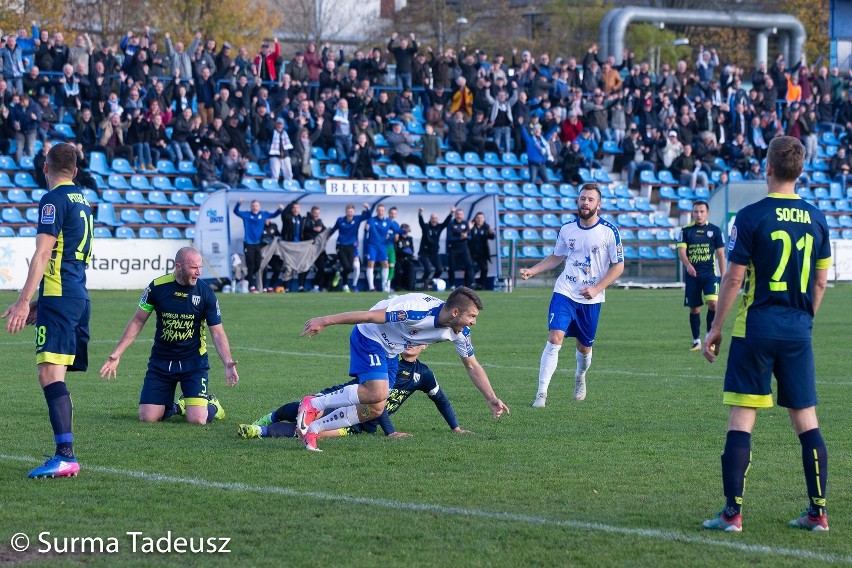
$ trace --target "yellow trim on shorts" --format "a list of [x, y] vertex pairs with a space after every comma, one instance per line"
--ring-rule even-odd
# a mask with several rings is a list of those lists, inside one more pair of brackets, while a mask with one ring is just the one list
[[75, 359], [75, 355], [63, 354], [48, 352], [38, 352], [36, 359], [37, 364], [45, 363], [59, 365], [68, 366], [73, 365]]
[[209, 403], [209, 399], [202, 397], [188, 397], [184, 399], [186, 406], [190, 406], [207, 407]]
[[706, 301], [717, 301], [718, 299], [718, 294], [711, 294], [709, 295], [704, 295], [703, 298]]
[[770, 408], [774, 406], [773, 400], [771, 394], [765, 395], [744, 394], [725, 391], [723, 394], [723, 404], [731, 406], [736, 406], [752, 408]]

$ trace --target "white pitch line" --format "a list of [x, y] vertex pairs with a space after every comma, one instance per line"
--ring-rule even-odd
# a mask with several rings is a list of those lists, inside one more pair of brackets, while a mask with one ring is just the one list
[[[808, 550], [784, 548], [688, 535], [674, 531], [621, 527], [612, 525], [564, 519], [556, 519], [515, 513], [456, 507], [345, 495], [313, 491], [303, 491], [287, 487], [250, 485], [236, 482], [222, 482], [172, 476], [163, 474], [119, 469], [110, 467], [85, 465], [84, 470], [132, 478], [154, 483], [180, 484], [212, 489], [281, 496], [351, 504], [375, 506], [398, 511], [406, 511], [467, 517], [496, 521], [582, 530], [689, 544], [727, 548], [747, 553], [780, 556], [834, 563], [852, 564], [852, 557], [820, 553]], [[0, 460], [34, 463], [41, 462], [31, 457], [0, 454]]]

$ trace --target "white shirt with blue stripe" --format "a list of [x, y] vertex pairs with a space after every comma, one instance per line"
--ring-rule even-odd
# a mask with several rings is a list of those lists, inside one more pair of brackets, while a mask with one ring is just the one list
[[612, 264], [624, 262], [621, 240], [617, 227], [602, 218], [592, 227], [582, 227], [579, 220], [563, 225], [557, 238], [553, 254], [565, 258], [564, 270], [557, 280], [553, 291], [566, 296], [577, 303], [588, 304], [601, 303], [605, 301], [605, 291], [601, 291], [597, 296], [591, 299], [584, 298], [579, 292], [585, 288], [596, 285], [604, 276]]
[[460, 357], [472, 357], [474, 352], [470, 339], [470, 329], [466, 326], [460, 333], [456, 333], [450, 328], [437, 326], [439, 313], [444, 304], [443, 300], [421, 293], [411, 293], [384, 300], [373, 306], [370, 310], [386, 310], [386, 318], [384, 324], [364, 323], [357, 325], [359, 332], [366, 337], [382, 345], [389, 357], [397, 355], [410, 346], [431, 344], [452, 340]]

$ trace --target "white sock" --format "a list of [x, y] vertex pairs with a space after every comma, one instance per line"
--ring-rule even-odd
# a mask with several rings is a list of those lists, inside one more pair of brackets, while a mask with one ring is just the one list
[[374, 289], [374, 268], [368, 266], [366, 270], [366, 275], [368, 287], [369, 291]]
[[541, 357], [538, 388], [538, 393], [547, 393], [550, 382], [558, 364], [558, 355], [562, 345], [560, 344], [554, 344], [548, 341], [544, 349]]
[[357, 257], [353, 261], [353, 278], [352, 283], [353, 289], [357, 289], [358, 283], [360, 276], [361, 267], [360, 266], [360, 261]]
[[389, 282], [388, 284], [389, 268], [387, 267], [381, 267], [381, 273], [382, 291], [388, 291]]
[[590, 350], [588, 354], [585, 355], [578, 350], [577, 349], [576, 356], [577, 365], [576, 374], [579, 375], [584, 376], [586, 372], [590, 367], [592, 359], [592, 351]]
[[355, 384], [351, 385], [347, 385], [342, 388], [331, 393], [313, 398], [311, 403], [316, 409], [321, 411], [354, 405], [360, 403], [358, 392], [359, 385]]
[[361, 421], [358, 415], [358, 407], [353, 405], [335, 409], [327, 415], [315, 421], [309, 426], [308, 431], [315, 433], [349, 427], [360, 423]]

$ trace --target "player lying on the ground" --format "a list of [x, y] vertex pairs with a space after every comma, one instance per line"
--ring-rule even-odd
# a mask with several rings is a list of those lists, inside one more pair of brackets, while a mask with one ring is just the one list
[[[379, 425], [388, 437], [406, 437], [412, 434], [396, 431], [388, 415], [394, 414], [411, 395], [418, 391], [426, 393], [442, 415], [453, 432], [463, 434], [471, 432], [459, 427], [452, 405], [437, 381], [433, 372], [423, 363], [418, 360], [418, 356], [427, 346], [421, 345], [408, 348], [400, 356], [395, 385], [390, 391], [384, 412], [379, 418], [351, 426], [322, 432], [318, 437], [334, 437], [358, 434], [362, 432], [375, 433]], [[265, 437], [296, 437], [296, 428], [295, 424], [300, 401], [295, 401], [286, 404], [260, 418], [252, 424], [239, 424], [238, 435], [245, 439]], [[325, 394], [342, 389], [345, 385], [338, 385], [323, 390], [318, 394]], [[352, 380], [347, 385], [357, 384], [357, 380]]]

